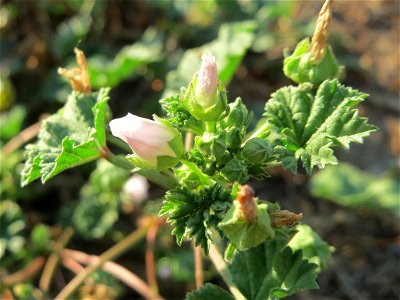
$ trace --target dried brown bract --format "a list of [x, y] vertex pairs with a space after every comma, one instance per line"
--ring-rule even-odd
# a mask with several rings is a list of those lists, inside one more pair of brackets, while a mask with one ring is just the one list
[[76, 60], [80, 68], [65, 69], [67, 68], [59, 68], [58, 73], [62, 76], [70, 80], [70, 84], [73, 90], [85, 93], [91, 93], [91, 87], [90, 83], [86, 58], [82, 50], [75, 48], [74, 51], [76, 55]]

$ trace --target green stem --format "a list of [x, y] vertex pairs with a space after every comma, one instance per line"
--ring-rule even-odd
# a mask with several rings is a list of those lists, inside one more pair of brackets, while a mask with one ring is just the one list
[[215, 129], [216, 125], [216, 122], [210, 121], [212, 122], [205, 122], [206, 127], [206, 131], [212, 133], [214, 133], [216, 128]]
[[245, 140], [242, 145], [242, 146], [249, 140], [258, 137], [262, 138], [266, 137], [270, 130], [270, 124], [266, 121], [264, 124], [257, 129], [247, 138]]
[[178, 182], [175, 178], [167, 176], [164, 175], [152, 170], [144, 169], [140, 169], [134, 172], [145, 177], [151, 181], [167, 189], [171, 189], [175, 188], [178, 184]]
[[136, 230], [125, 238], [102, 254], [96, 262], [88, 266], [81, 272], [71, 281], [67, 284], [64, 288], [54, 299], [68, 299], [85, 280], [94, 272], [101, 267], [102, 267], [105, 262], [110, 261], [120, 256], [137, 243], [143, 238], [144, 238], [151, 224], [147, 225]]
[[107, 141], [122, 149], [123, 150], [128, 153], [132, 153], [132, 150], [129, 145], [120, 139], [112, 135], [111, 133], [107, 132], [106, 137]]
[[209, 257], [214, 265], [216, 269], [221, 276], [224, 281], [227, 285], [234, 298], [238, 300], [244, 300], [246, 299], [235, 285], [232, 280], [232, 278], [227, 265], [224, 260], [219, 250], [215, 244], [213, 244], [210, 248], [209, 253], [210, 253]]
[[158, 172], [153, 170], [143, 169], [138, 169], [130, 162], [126, 159], [120, 156], [115, 155], [110, 150], [106, 150], [105, 158], [110, 162], [122, 168], [133, 172], [143, 176], [149, 180], [167, 189], [171, 189], [177, 186], [178, 182], [175, 177], [164, 175]]

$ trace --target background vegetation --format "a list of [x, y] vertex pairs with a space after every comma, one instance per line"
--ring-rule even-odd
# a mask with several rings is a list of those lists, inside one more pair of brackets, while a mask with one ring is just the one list
[[[58, 175], [44, 186], [38, 181], [21, 190], [19, 182], [25, 143], [36, 135], [40, 120], [62, 107], [70, 90], [68, 83], [57, 74], [57, 67], [75, 65], [73, 48], [77, 46], [84, 51], [88, 59], [91, 83], [94, 89], [104, 86], [112, 86], [110, 106], [116, 118], [129, 112], [143, 116], [161, 112], [158, 100], [173, 93], [190, 80], [197, 67], [203, 44], [211, 43], [219, 68], [223, 69], [222, 80], [228, 83], [229, 99], [240, 96], [258, 115], [262, 114], [265, 102], [274, 90], [289, 83], [282, 73], [283, 48], [292, 49], [301, 38], [311, 36], [322, 1], [73, 1], [42, 0], [38, 1], [0, 1], [0, 75], [0, 144], [1, 148], [0, 203], [0, 276], [4, 285], [12, 274], [35, 263], [42, 266], [59, 239], [72, 229], [74, 233], [67, 247], [97, 256], [138, 227], [143, 217], [153, 215], [159, 208], [163, 190], [152, 185], [145, 201], [123, 188], [130, 175], [104, 161], [83, 166]], [[336, 249], [333, 261], [319, 277], [320, 289], [293, 296], [294, 299], [395, 299], [399, 294], [399, 205], [400, 108], [398, 95], [400, 90], [399, 67], [399, 1], [383, 1], [337, 1], [334, 5], [334, 18], [331, 30], [331, 43], [340, 63], [346, 65], [345, 84], [369, 93], [370, 97], [361, 106], [363, 114], [380, 129], [362, 145], [353, 145], [351, 152], [340, 151], [337, 157], [347, 163], [320, 171], [309, 180], [304, 170], [295, 176], [277, 169], [271, 171], [273, 177], [252, 185], [261, 199], [279, 200], [283, 208], [304, 214], [303, 222], [310, 225]], [[177, 248], [168, 226], [160, 226], [154, 246], [159, 291], [166, 299], [180, 299], [194, 287], [193, 253], [189, 244]], [[102, 289], [110, 298], [139, 299], [139, 295], [106, 273], [98, 271], [78, 292], [83, 299]], [[149, 241], [144, 241], [117, 261], [142, 278], [146, 278], [144, 253]], [[42, 271], [25, 281], [11, 287], [16, 300], [44, 297], [38, 287]], [[75, 276], [69, 267], [57, 269], [48, 293], [54, 295]], [[222, 284], [211, 265], [206, 262], [205, 275], [207, 280]]]

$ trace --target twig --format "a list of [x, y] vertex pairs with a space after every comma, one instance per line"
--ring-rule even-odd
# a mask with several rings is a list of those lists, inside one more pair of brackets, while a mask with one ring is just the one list
[[216, 269], [223, 279], [224, 281], [227, 285], [230, 291], [236, 300], [245, 300], [245, 298], [234, 284], [232, 280], [231, 275], [225, 262], [220, 252], [215, 244], [212, 244], [209, 251], [210, 255], [209, 256]]
[[[147, 299], [163, 299], [158, 293], [154, 293], [148, 285], [141, 279], [136, 275], [127, 269], [118, 264], [114, 262], [107, 262], [103, 265], [102, 269], [106, 272], [112, 275], [116, 278], [123, 282], [128, 286], [139, 293]], [[80, 263], [89, 265], [95, 263], [99, 261], [100, 257], [92, 255], [89, 255], [80, 251], [66, 249], [62, 253], [63, 257], [67, 257]]]
[[202, 286], [204, 282], [203, 269], [203, 261], [202, 263], [203, 258], [203, 254], [202, 249], [200, 246], [196, 246], [195, 243], [194, 239], [192, 242], [192, 244], [194, 253], [195, 271], [195, 277], [196, 287], [197, 289], [201, 287]]
[[106, 262], [114, 259], [118, 257], [124, 253], [141, 240], [145, 236], [147, 232], [149, 227], [153, 224], [154, 220], [139, 228], [99, 256], [98, 260], [89, 265], [71, 281], [67, 285], [56, 297], [58, 299], [66, 299], [71, 296], [80, 285], [94, 272], [99, 268], [103, 266]]
[[26, 267], [21, 270], [9, 275], [4, 276], [0, 276], [0, 282], [2, 282], [2, 288], [6, 288], [11, 286], [15, 284], [24, 282], [30, 279], [36, 275], [43, 266], [45, 262], [45, 258], [41, 256], [39, 256], [29, 263]]
[[316, 27], [314, 34], [312, 38], [311, 47], [311, 55], [314, 61], [318, 62], [322, 57], [328, 41], [329, 31], [330, 22], [332, 18], [332, 8], [333, 0], [326, 0], [320, 12], [317, 20]]
[[154, 251], [155, 241], [157, 233], [159, 226], [159, 222], [155, 222], [151, 227], [147, 233], [146, 239], [147, 241], [146, 254], [145, 252], [146, 269], [147, 281], [150, 287], [153, 292], [158, 294], [158, 287], [155, 267], [154, 256]]
[[62, 250], [72, 237], [74, 231], [71, 227], [67, 227], [62, 233], [56, 243], [53, 252], [49, 257], [45, 266], [41, 277], [39, 283], [39, 287], [42, 291], [45, 295], [49, 290], [52, 278], [59, 262], [60, 254]]
[[40, 130], [41, 126], [41, 122], [37, 122], [21, 131], [18, 135], [13, 138], [4, 146], [2, 150], [3, 154], [9, 154], [11, 153], [36, 136]]

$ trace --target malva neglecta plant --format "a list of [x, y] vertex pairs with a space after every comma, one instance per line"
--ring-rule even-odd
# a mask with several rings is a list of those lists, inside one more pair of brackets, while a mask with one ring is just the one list
[[[292, 54], [286, 53], [283, 70], [285, 75], [297, 84], [279, 88], [266, 103], [264, 116], [253, 131], [248, 130], [253, 116], [241, 99], [230, 99], [225, 87], [218, 79], [218, 58], [209, 52], [203, 52], [201, 67], [187, 87], [182, 87], [180, 93], [160, 100], [165, 117], [154, 116], [152, 121], [129, 113], [124, 117], [111, 120], [108, 105], [110, 88], [104, 88], [92, 93], [84, 53], [76, 49], [78, 69], [60, 69], [59, 73], [70, 80], [73, 91], [64, 107], [44, 121], [37, 142], [27, 146], [27, 157], [21, 180], [23, 186], [40, 177], [43, 183], [65, 170], [98, 159], [103, 158], [116, 165], [144, 176], [167, 189], [159, 216], [166, 216], [178, 244], [190, 239], [210, 258], [228, 286], [229, 291], [209, 283], [186, 295], [188, 299], [278, 299], [303, 290], [317, 288], [316, 276], [328, 263], [332, 250], [309, 226], [297, 224], [303, 216], [281, 209], [279, 204], [257, 198], [252, 189], [246, 182], [250, 179], [260, 180], [269, 176], [267, 168], [279, 166], [295, 174], [301, 165], [310, 175], [315, 168], [338, 164], [333, 148], [338, 147], [348, 149], [351, 142], [361, 143], [363, 138], [377, 129], [360, 116], [355, 106], [364, 100], [368, 95], [340, 83], [339, 78], [343, 71], [327, 42], [332, 0], [327, 0], [322, 8], [312, 40], [306, 39], [299, 43]], [[57, 298], [62, 299], [70, 297], [81, 283], [97, 268], [120, 255], [138, 240], [139, 236], [135, 232], [117, 244], [103, 255], [97, 263], [90, 265], [61, 291]], [[107, 145], [119, 146], [125, 154], [114, 154]]]

